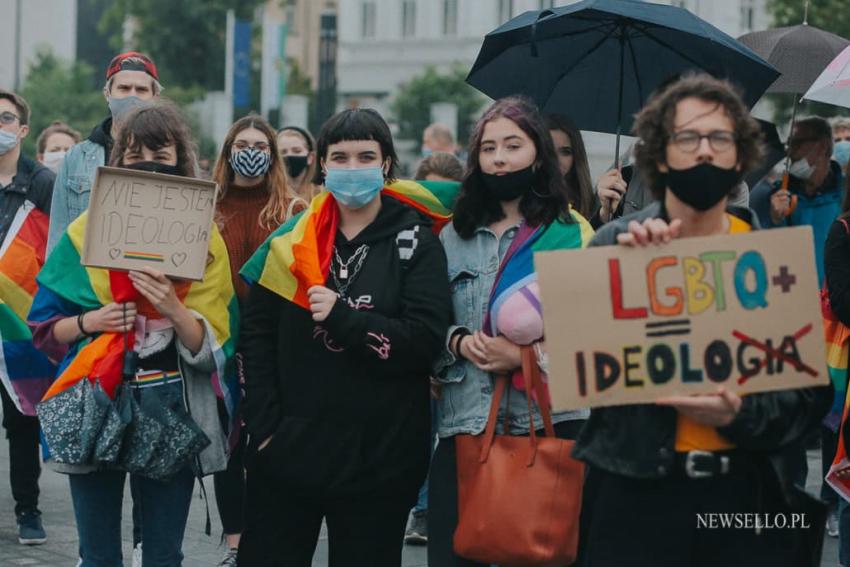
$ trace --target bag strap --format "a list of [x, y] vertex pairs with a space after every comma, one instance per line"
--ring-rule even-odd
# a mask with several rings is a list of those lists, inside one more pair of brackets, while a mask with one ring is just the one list
[[480, 462], [485, 462], [489, 456], [490, 449], [495, 435], [496, 423], [499, 406], [508, 380], [507, 376], [503, 374], [498, 374], [495, 380], [495, 387], [484, 435], [484, 440], [480, 456]]
[[546, 436], [555, 438], [555, 434], [548, 400], [533, 345], [521, 346], [522, 356], [524, 381], [526, 384], [526, 391], [529, 404], [532, 398], [530, 390], [533, 388], [536, 395], [537, 405], [543, 421]]

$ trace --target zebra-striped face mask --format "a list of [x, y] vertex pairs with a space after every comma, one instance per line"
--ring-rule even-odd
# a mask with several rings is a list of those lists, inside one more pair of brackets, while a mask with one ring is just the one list
[[247, 178], [256, 178], [264, 175], [268, 172], [271, 157], [269, 153], [260, 150], [256, 148], [248, 148], [238, 151], [231, 151], [230, 164], [235, 173]]

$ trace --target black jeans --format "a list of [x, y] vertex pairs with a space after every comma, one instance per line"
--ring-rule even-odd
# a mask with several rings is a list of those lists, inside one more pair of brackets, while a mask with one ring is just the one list
[[0, 395], [2, 399], [3, 417], [2, 424], [6, 431], [6, 436], [9, 442], [10, 480], [12, 494], [15, 501], [15, 514], [19, 515], [25, 512], [32, 512], [37, 511], [39, 492], [38, 480], [41, 472], [39, 449], [39, 425], [37, 417], [24, 415], [18, 411], [4, 387], [0, 384]]
[[[825, 478], [832, 464], [837, 448], [839, 436], [838, 432], [834, 432], [826, 426], [821, 425], [821, 442], [822, 464], [822, 472], [821, 479]], [[819, 496], [832, 510], [837, 510], [839, 500], [839, 496], [831, 486], [823, 479]]]
[[245, 479], [244, 460], [246, 431], [243, 431], [229, 458], [227, 469], [214, 474], [214, 480], [215, 496], [224, 535], [230, 535], [241, 534], [244, 526], [245, 498]]
[[272, 464], [264, 462], [261, 457], [248, 460], [245, 525], [240, 542], [238, 560], [240, 567], [310, 567], [324, 518], [328, 531], [329, 567], [400, 567], [404, 534], [408, 512], [417, 499], [417, 485], [404, 492], [379, 492], [343, 497], [325, 497], [316, 490], [284, 484], [271, 468]]
[[[428, 544], [428, 562], [431, 567], [487, 567], [486, 565], [457, 556], [453, 549], [453, 538], [458, 520], [458, 502], [455, 443], [455, 437], [440, 438], [432, 459], [429, 477]], [[579, 419], [555, 424], [555, 434], [559, 439], [575, 439], [584, 421]]]
[[[710, 478], [692, 479], [679, 472], [663, 479], [635, 479], [590, 467], [585, 493], [593, 504], [592, 509], [583, 509], [579, 565], [583, 567], [614, 567], [651, 565], [655, 567], [701, 567], [732, 566], [799, 567], [807, 563], [799, 557], [798, 537], [800, 528], [763, 529], [759, 535], [754, 529], [732, 525], [725, 528], [711, 525], [711, 514], [724, 514], [773, 514], [782, 507], [780, 498], [756, 468], [745, 461], [741, 466], [733, 465], [731, 473]], [[785, 513], [790, 526], [791, 513]], [[811, 525], [817, 522], [807, 515]]]

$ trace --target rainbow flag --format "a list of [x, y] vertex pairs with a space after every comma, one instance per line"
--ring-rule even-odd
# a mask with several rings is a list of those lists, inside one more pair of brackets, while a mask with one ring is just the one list
[[834, 389], [833, 407], [824, 419], [822, 423], [833, 431], [838, 431], [843, 416], [845, 412], [848, 372], [848, 353], [850, 345], [850, 329], [838, 320], [829, 304], [827, 288], [825, 284], [821, 292], [821, 300], [824, 332], [826, 344], [827, 369]]
[[[84, 213], [71, 224], [51, 254], [37, 278], [39, 286], [29, 317], [34, 322], [46, 321], [58, 315], [68, 315], [69, 303], [77, 309], [92, 310], [113, 302], [137, 301], [139, 314], [152, 318], [161, 317], [151, 305], [135, 292], [126, 273], [84, 266], [80, 262], [88, 213]], [[238, 305], [232, 284], [226, 247], [218, 231], [214, 227], [210, 237], [209, 260], [202, 282], [183, 281], [175, 283], [175, 290], [185, 306], [201, 317], [215, 361], [212, 383], [217, 396], [223, 400], [231, 418], [235, 418], [239, 390], [234, 358], [238, 327]], [[45, 395], [46, 399], [74, 385], [82, 378], [99, 379], [110, 396], [121, 379], [124, 335], [120, 333], [103, 333], [77, 351], [73, 359], [66, 357], [66, 366]]]
[[56, 366], [43, 354], [33, 346], [31, 332], [25, 321], [37, 289], [36, 276], [44, 263], [49, 218], [28, 200], [16, 212], [0, 251], [0, 379], [18, 410], [27, 415], [35, 415], [35, 406], [49, 386], [55, 376]]
[[[520, 227], [499, 268], [490, 296], [483, 326], [486, 332], [494, 337], [500, 334], [496, 326], [499, 311], [509, 297], [536, 281], [538, 277], [534, 267], [534, 253], [539, 252], [566, 249], [585, 248], [595, 233], [586, 218], [570, 208], [572, 223], [556, 221], [545, 227], [531, 227], [524, 223]], [[522, 371], [513, 374], [512, 383], [515, 388], [525, 390]], [[542, 307], [535, 305], [539, 312], [542, 318]]]
[[[332, 195], [325, 191], [316, 196], [305, 211], [287, 221], [272, 234], [242, 268], [240, 274], [250, 283], [257, 283], [305, 309], [310, 309], [306, 290], [315, 285], [324, 285], [328, 274], [338, 222], [338, 208]], [[384, 187], [382, 195], [397, 199], [434, 219], [434, 229], [437, 233], [451, 217], [451, 210], [461, 185], [455, 182], [438, 182], [401, 180]]]

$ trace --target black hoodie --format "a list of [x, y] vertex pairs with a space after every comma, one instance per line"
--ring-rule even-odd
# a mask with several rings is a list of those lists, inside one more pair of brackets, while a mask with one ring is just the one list
[[[369, 246], [368, 252], [344, 299], [338, 299], [324, 323], [316, 324], [310, 313], [257, 284], [252, 289], [243, 317], [240, 345], [246, 377], [245, 421], [254, 447], [273, 434], [273, 440], [257, 455], [256, 466], [272, 466], [283, 482], [341, 495], [381, 488], [417, 491], [427, 471], [430, 433], [429, 406], [429, 377], [432, 363], [442, 348], [451, 317], [451, 302], [445, 254], [427, 219], [394, 199], [385, 197], [378, 217], [350, 242], [338, 232], [335, 245], [342, 260], [348, 259], [363, 243]], [[335, 289], [333, 276], [328, 278], [328, 287]], [[354, 261], [348, 271], [357, 272]]]
[[104, 163], [109, 164], [114, 141], [111, 135], [111, 129], [113, 120], [111, 116], [105, 119], [94, 127], [89, 135], [88, 140], [102, 146], [104, 150]]

